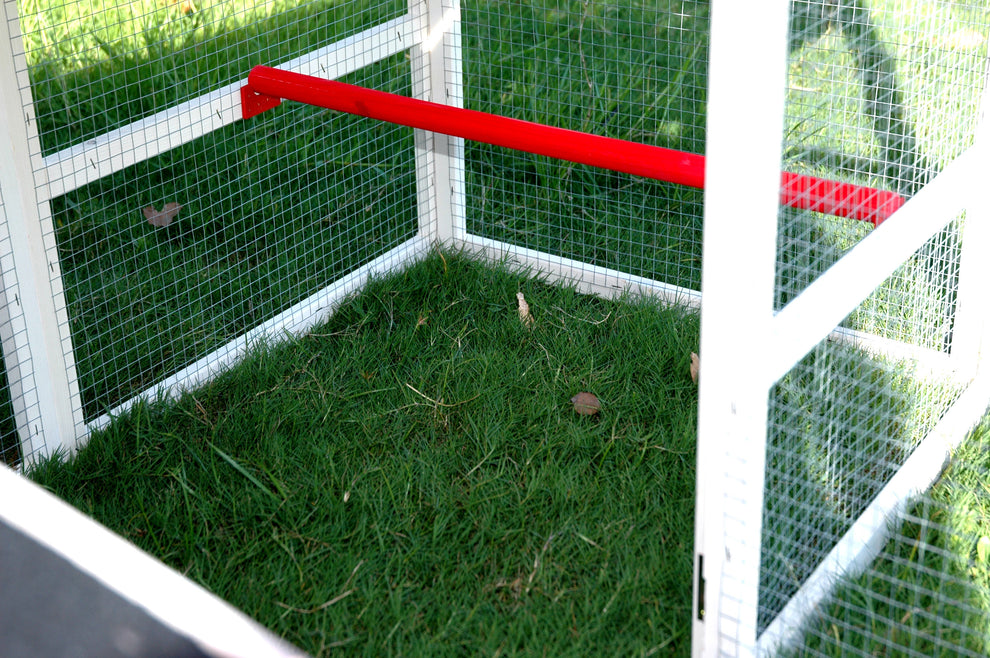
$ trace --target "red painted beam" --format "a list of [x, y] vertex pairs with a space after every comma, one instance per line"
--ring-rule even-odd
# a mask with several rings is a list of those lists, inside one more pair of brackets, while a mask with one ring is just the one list
[[[276, 105], [278, 99], [285, 99], [430, 131], [696, 188], [704, 188], [705, 156], [591, 134], [420, 100], [263, 66], [255, 66], [249, 74], [247, 90], [241, 93], [244, 119]], [[868, 221], [878, 225], [904, 203], [903, 198], [896, 193], [809, 176], [784, 172], [782, 176], [781, 203], [786, 206]]]

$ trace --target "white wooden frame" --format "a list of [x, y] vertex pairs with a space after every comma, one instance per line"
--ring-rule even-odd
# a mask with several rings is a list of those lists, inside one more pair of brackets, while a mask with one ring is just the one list
[[[983, 127], [978, 143], [780, 312], [773, 314], [774, 255], [787, 43], [787, 0], [771, 0], [755, 13], [749, 4], [731, 0], [713, 0], [712, 17], [702, 317], [695, 567], [695, 604], [692, 633], [695, 656], [754, 655], [788, 642], [808, 611], [824, 598], [836, 576], [866, 563], [878, 549], [886, 523], [910, 494], [927, 488], [950, 449], [987, 405], [990, 385], [983, 358], [989, 325], [982, 296], [990, 279], [990, 260], [982, 255], [990, 236], [990, 209], [972, 175], [990, 170], [990, 141]], [[0, 291], [3, 297], [0, 337], [24, 452], [31, 460], [61, 450], [72, 452], [89, 434], [143, 398], [170, 395], [199, 384], [237, 360], [259, 338], [304, 332], [368, 279], [423, 257], [437, 243], [449, 244], [604, 296], [633, 292], [697, 307], [702, 304], [696, 291], [470, 234], [467, 230], [463, 140], [420, 131], [415, 132], [419, 232], [409, 240], [94, 420], [84, 424], [48, 201], [60, 195], [239, 120], [242, 80], [46, 157], [40, 155], [14, 0], [3, 0], [0, 71], [0, 192], [6, 217], [0, 232]], [[762, 636], [757, 638], [757, 609], [768, 393], [770, 386], [827, 335], [885, 351], [903, 349], [902, 345], [834, 327], [906, 258], [965, 207], [970, 217], [964, 237], [957, 326], [950, 357], [927, 355], [973, 383]], [[413, 95], [427, 100], [463, 105], [459, 0], [409, 0], [409, 13], [279, 65], [284, 69], [335, 79], [403, 51], [410, 51]], [[760, 98], [760, 103], [739, 103], [738, 98]], [[739, 221], [739, 208], [746, 208], [747, 222]]]
[[5, 214], [4, 257], [1, 263], [4, 305], [2, 344], [13, 406], [24, 455], [31, 459], [48, 456], [58, 451], [72, 453], [84, 429], [81, 402], [72, 354], [68, 317], [50, 206], [36, 197], [37, 190], [44, 188], [44, 174], [25, 57], [20, 36], [16, 2], [8, 0], [3, 3], [0, 19], [0, 134], [0, 194], [3, 198]]
[[[781, 0], [764, 3], [756, 13], [748, 3], [718, 0], [712, 3], [702, 279], [701, 350], [696, 505], [695, 564], [692, 646], [695, 656], [752, 656], [756, 641], [768, 395], [771, 380], [765, 364], [771, 349], [781, 142], [783, 132], [787, 50], [788, 2]], [[760, 98], [760, 103], [739, 103], [739, 98]], [[740, 208], [746, 208], [746, 221], [740, 221]], [[739, 55], [744, 40], [746, 57]]]
[[[990, 287], [990, 266], [984, 252], [990, 241], [990, 209], [980, 180], [990, 168], [990, 130], [984, 117], [975, 145], [962, 154], [894, 214], [776, 314], [767, 312], [765, 259], [772, 265], [774, 254], [756, 250], [766, 249], [766, 231], [776, 231], [776, 210], [756, 203], [779, 168], [783, 85], [780, 73], [786, 62], [786, 29], [781, 31], [781, 15], [787, 17], [786, 1], [751, 13], [744, 3], [714, 0], [712, 10], [704, 249], [698, 468], [693, 654], [698, 657], [769, 655], [799, 638], [804, 624], [842, 576], [864, 570], [884, 546], [889, 525], [913, 497], [927, 490], [939, 475], [950, 454], [985, 412], [990, 400], [990, 374], [985, 366], [985, 346], [989, 344], [985, 291]], [[769, 387], [826, 337], [854, 342], [882, 352], [920, 353], [924, 362], [951, 373], [968, 387], [765, 630], [758, 636], [756, 623]], [[910, 256], [965, 208], [968, 216], [963, 241], [956, 326], [966, 325], [955, 335], [948, 358], [835, 328]], [[743, 251], [737, 248], [747, 237], [738, 233], [738, 207], [747, 207], [747, 229], [759, 232]], [[753, 50], [751, 39], [744, 58], [734, 43], [742, 35], [760, 32], [763, 47]], [[748, 96], [761, 99], [756, 116], [746, 115], [746, 105], [731, 100]], [[746, 125], [748, 137], [758, 133], [766, 142], [759, 145], [740, 139], [738, 126]], [[985, 87], [984, 112], [990, 108], [990, 81]], [[748, 148], [770, 158], [754, 162]], [[777, 90], [753, 86], [760, 81], [778, 85]], [[742, 277], [746, 288], [732, 286]]]

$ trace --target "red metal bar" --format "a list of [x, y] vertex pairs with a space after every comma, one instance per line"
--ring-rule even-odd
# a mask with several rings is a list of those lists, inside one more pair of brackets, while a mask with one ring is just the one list
[[[705, 156], [591, 134], [420, 100], [263, 66], [255, 66], [248, 76], [248, 92], [242, 93], [244, 118], [274, 106], [272, 99], [286, 99], [397, 124], [426, 130], [696, 188], [704, 188]], [[787, 206], [867, 221], [878, 225], [904, 203], [903, 198], [896, 193], [809, 176], [785, 172], [782, 176], [781, 203]]]

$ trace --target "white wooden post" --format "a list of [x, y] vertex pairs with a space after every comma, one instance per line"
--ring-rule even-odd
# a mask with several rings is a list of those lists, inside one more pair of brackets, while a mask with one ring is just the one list
[[755, 5], [734, 0], [714, 0], [712, 10], [707, 131], [700, 354], [702, 359], [699, 407], [693, 630], [693, 656], [752, 655], [756, 649], [757, 613], [769, 386], [773, 384], [762, 363], [770, 348], [769, 331], [773, 317], [776, 242], [787, 53], [788, 1], [776, 0]]
[[[431, 236], [436, 242], [447, 243], [462, 239], [465, 229], [464, 139], [415, 130], [417, 190], [420, 235]], [[412, 71], [413, 75], [412, 90], [414, 97], [459, 107], [463, 107], [462, 59], [459, 0], [410, 0], [410, 11], [414, 16], [425, 15], [427, 27], [425, 40], [411, 49]]]
[[4, 1], [0, 32], [0, 185], [6, 216], [6, 248], [2, 252], [2, 278], [5, 318], [2, 342], [6, 368], [25, 460], [29, 462], [62, 449], [70, 454], [85, 431], [73, 357], [69, 325], [52, 220], [47, 200], [39, 201], [38, 186], [44, 183], [44, 168], [17, 14], [16, 1]]
[[985, 80], [981, 108], [982, 112], [973, 147], [969, 150], [973, 160], [966, 177], [969, 182], [963, 186], [963, 194], [966, 199], [966, 215], [961, 247], [959, 280], [950, 357], [956, 370], [963, 378], [976, 373], [983, 364], [988, 344], [990, 327], [986, 294], [990, 286], [990, 261], [986, 254], [990, 241], [990, 206], [985, 189], [987, 172], [990, 172], [990, 91], [990, 73]]

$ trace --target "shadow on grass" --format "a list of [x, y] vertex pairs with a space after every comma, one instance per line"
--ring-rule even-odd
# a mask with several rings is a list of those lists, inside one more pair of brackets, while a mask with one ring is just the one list
[[872, 132], [879, 147], [879, 157], [865, 159], [817, 149], [802, 149], [802, 158], [816, 164], [847, 168], [854, 164], [855, 170], [880, 176], [889, 185], [908, 196], [914, 194], [927, 179], [928, 167], [918, 148], [914, 127], [908, 121], [901, 84], [898, 79], [897, 64], [871, 17], [868, 0], [811, 0], [791, 3], [791, 49], [796, 50], [819, 39], [834, 28], [841, 34], [853, 59], [863, 95], [862, 114], [870, 119]]
[[[233, 124], [57, 198], [51, 204], [85, 416], [89, 420], [282, 311], [411, 236], [417, 229], [411, 131], [295, 105], [280, 108], [247, 122]], [[300, 5], [277, 3], [255, 10], [225, 3], [182, 14], [178, 5], [166, 5], [136, 17], [111, 12], [79, 17], [72, 24], [93, 30], [67, 36], [51, 31], [58, 14], [25, 33], [40, 136], [46, 154], [129, 123], [246, 76], [253, 64], [282, 62], [408, 11], [406, 2], [340, 4], [323, 0]], [[408, 94], [409, 67], [401, 56], [361, 70], [350, 81]], [[147, 224], [141, 209], [179, 202], [183, 207], [173, 225], [158, 229]], [[55, 9], [67, 14], [83, 6], [70, 2]]]
[[817, 655], [841, 656], [840, 647], [868, 655], [937, 655], [986, 656], [990, 647], [990, 498], [986, 486], [990, 473], [986, 419], [955, 453], [939, 481], [919, 500], [913, 503], [895, 522], [889, 540], [866, 572], [842, 579], [833, 596], [809, 622], [801, 648], [789, 653], [797, 656], [810, 650]]
[[823, 343], [772, 389], [769, 439], [764, 520], [764, 549], [761, 565], [760, 629], [765, 628], [897, 471], [959, 393], [951, 382], [918, 377], [904, 363], [880, 359], [855, 348]]
[[[200, 139], [74, 191], [52, 203], [85, 416], [90, 419], [272, 317], [412, 236], [417, 228], [411, 131], [300, 106], [285, 106], [248, 122], [233, 124]], [[409, 77], [400, 58], [364, 70], [358, 80], [403, 88]], [[171, 201], [184, 205], [176, 221], [166, 228], [154, 228], [144, 219], [142, 208]]]

